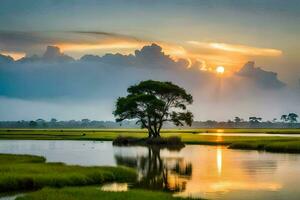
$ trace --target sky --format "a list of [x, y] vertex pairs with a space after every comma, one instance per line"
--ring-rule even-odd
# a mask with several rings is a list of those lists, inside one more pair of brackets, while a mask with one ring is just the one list
[[[22, 0], [1, 0], [0, 8], [0, 120], [16, 120], [42, 118], [75, 119], [88, 118], [100, 120], [111, 120], [115, 100], [118, 96], [126, 95], [126, 89], [129, 85], [145, 79], [155, 79], [174, 82], [188, 89], [196, 100], [191, 108], [197, 120], [228, 120], [237, 115], [247, 119], [250, 115], [256, 115], [271, 120], [285, 113], [299, 110], [300, 82], [300, 43], [299, 38], [300, 2], [296, 0], [249, 0], [245, 1], [235, 0], [167, 0], [161, 1], [131, 0], [91, 1], [75, 0], [70, 1], [58, 0]], [[224, 66], [224, 74], [215, 73], [218, 66]]]

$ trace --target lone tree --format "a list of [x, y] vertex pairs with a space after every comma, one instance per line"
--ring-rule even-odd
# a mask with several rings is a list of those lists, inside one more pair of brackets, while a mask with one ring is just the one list
[[147, 128], [149, 137], [160, 137], [160, 131], [162, 127], [163, 123], [168, 121], [172, 122], [177, 126], [182, 126], [185, 124], [191, 126], [193, 119], [193, 114], [189, 111], [187, 109], [186, 105], [192, 104], [193, 100], [192, 96], [189, 94], [182, 88], [170, 82], [164, 82], [149, 80], [143, 81], [136, 85], [131, 86], [126, 90], [129, 94], [125, 97], [119, 97], [116, 103], [116, 108], [113, 113], [116, 118], [116, 122], [120, 122], [126, 119], [137, 119], [137, 124], [141, 124], [141, 128]]

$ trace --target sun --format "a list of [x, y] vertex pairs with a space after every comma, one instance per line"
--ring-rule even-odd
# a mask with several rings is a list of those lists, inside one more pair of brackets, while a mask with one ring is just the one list
[[225, 72], [225, 68], [222, 66], [217, 66], [216, 68], [216, 72], [219, 74], [223, 74]]

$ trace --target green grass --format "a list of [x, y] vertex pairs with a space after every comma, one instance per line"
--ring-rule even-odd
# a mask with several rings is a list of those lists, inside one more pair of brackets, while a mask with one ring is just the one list
[[24, 196], [16, 198], [19, 200], [98, 200], [96, 199], [103, 200], [153, 200], [157, 199], [162, 200], [172, 200], [176, 199], [179, 200], [184, 198], [177, 198], [173, 197], [171, 193], [156, 192], [152, 191], [140, 190], [133, 189], [126, 192], [105, 192], [100, 190], [99, 187], [92, 186], [90, 187], [69, 187], [60, 189], [46, 188], [36, 192], [30, 193]]
[[[160, 133], [164, 137], [171, 137], [175, 136], [180, 137], [183, 142], [187, 144], [223, 145], [228, 145], [232, 148], [237, 149], [253, 149], [279, 152], [300, 153], [300, 138], [290, 137], [280, 137], [275, 134], [295, 134], [300, 133], [300, 129], [221, 129], [225, 134], [221, 135], [204, 135], [200, 133], [214, 133], [218, 132], [218, 129], [165, 129]], [[147, 137], [147, 133], [146, 130], [136, 129], [0, 129], [0, 139], [21, 139], [25, 140], [29, 139], [34, 140], [88, 140], [111, 141], [119, 136], [141, 138]], [[251, 133], [255, 136], [224, 136], [227, 133]], [[255, 133], [270, 133], [269, 137], [255, 135]]]
[[0, 193], [3, 192], [27, 190], [35, 190], [47, 186], [55, 187], [72, 186], [81, 186], [99, 184], [106, 182], [118, 181], [119, 182], [134, 182], [136, 179], [136, 172], [132, 169], [121, 167], [87, 167], [66, 165], [62, 163], [46, 163], [45, 158], [37, 156], [20, 155], [0, 154]]
[[290, 153], [300, 153], [300, 142], [298, 138], [297, 140], [285, 141], [251, 141], [239, 142], [233, 143], [229, 145], [229, 148], [234, 149], [256, 150], [262, 150], [270, 152]]

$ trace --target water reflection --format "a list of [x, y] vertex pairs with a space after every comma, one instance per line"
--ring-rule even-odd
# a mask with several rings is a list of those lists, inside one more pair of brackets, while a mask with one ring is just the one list
[[243, 196], [254, 191], [256, 199], [265, 199], [265, 196], [271, 196], [283, 188], [282, 180], [274, 178], [271, 174], [275, 174], [278, 167], [278, 159], [272, 158], [274, 154], [262, 153], [255, 151], [246, 151], [228, 150], [225, 146], [211, 147], [195, 145], [186, 147], [181, 150], [172, 151], [155, 147], [135, 149], [140, 153], [133, 154], [129, 153], [124, 153], [125, 149], [116, 151], [114, 156], [116, 160], [117, 165], [124, 165], [130, 167], [136, 168], [139, 174], [139, 180], [136, 187], [158, 190], [171, 191], [177, 196], [192, 197], [199, 197], [211, 199], [241, 199], [253, 199], [253, 196]]
[[219, 147], [217, 150], [217, 167], [219, 175], [221, 175], [222, 171], [222, 149]]
[[99, 166], [103, 165], [108, 166], [125, 165], [131, 167], [136, 168], [139, 173], [139, 182], [138, 187], [149, 188], [168, 191], [173, 191], [176, 195], [183, 196], [200, 197], [208, 199], [237, 200], [254, 200], [276, 199], [299, 200], [300, 194], [299, 186], [300, 182], [300, 154], [283, 154], [253, 151], [243, 151], [228, 149], [223, 146], [188, 145], [180, 150], [157, 149], [142, 147], [113, 147], [111, 142], [71, 141], [34, 141], [0, 140], [0, 153], [8, 153], [41, 155], [46, 157], [48, 162], [63, 162], [67, 164], [83, 165], [88, 166]]
[[[115, 158], [118, 165], [124, 165], [130, 167], [136, 168], [138, 170], [139, 178], [138, 183], [135, 187], [157, 190], [170, 191], [175, 192], [184, 191], [186, 187], [186, 183], [190, 178], [192, 174], [192, 167], [191, 163], [185, 161], [184, 158], [176, 157], [162, 157], [161, 154], [162, 148], [155, 146], [157, 147], [147, 147], [148, 151], [147, 154], [135, 156], [124, 156], [120, 154], [115, 153]], [[179, 149], [176, 150], [179, 151]]]
[[100, 189], [103, 191], [118, 192], [123, 192], [128, 190], [128, 184], [126, 183], [110, 183], [108, 184], [104, 184], [103, 187], [102, 185]]

